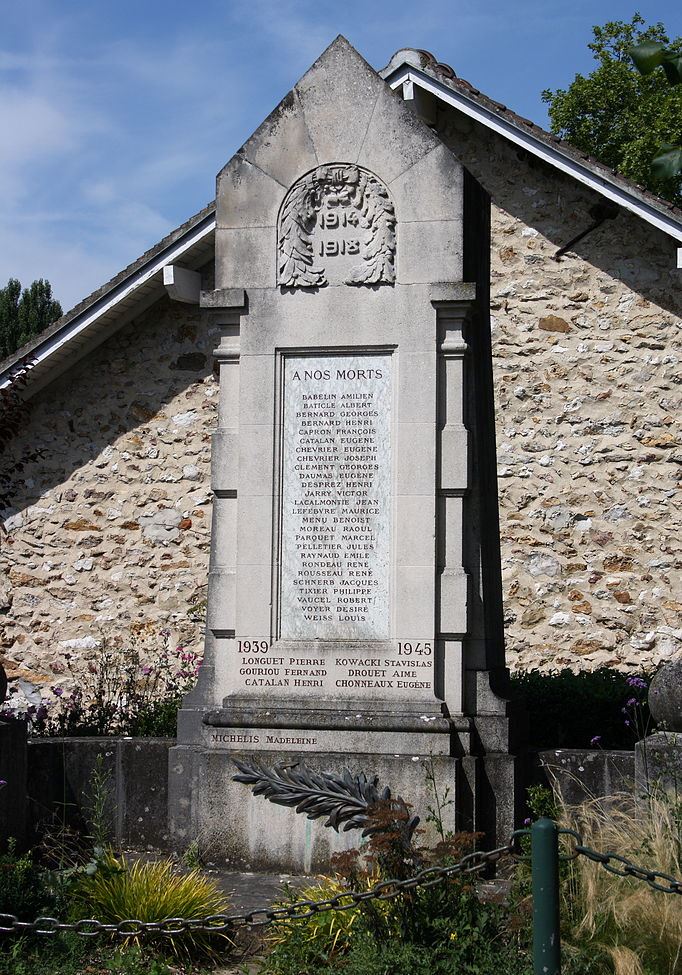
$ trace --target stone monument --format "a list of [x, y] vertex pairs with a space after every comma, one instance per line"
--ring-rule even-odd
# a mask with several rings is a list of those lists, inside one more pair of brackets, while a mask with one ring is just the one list
[[431, 759], [441, 790], [448, 786], [456, 799], [456, 826], [506, 836], [513, 824], [515, 776], [504, 670], [491, 368], [487, 311], [487, 201], [447, 147], [342, 37], [338, 37], [217, 177], [216, 290], [201, 294], [201, 305], [222, 337], [215, 354], [220, 381], [219, 422], [213, 440], [213, 520], [205, 658], [199, 682], [179, 712], [178, 745], [170, 752], [169, 825], [178, 848], [197, 838], [217, 856], [255, 868], [314, 869], [325, 865], [332, 850], [355, 842], [265, 802], [234, 781], [233, 757], [373, 774], [423, 811], [429, 801], [422, 763]]

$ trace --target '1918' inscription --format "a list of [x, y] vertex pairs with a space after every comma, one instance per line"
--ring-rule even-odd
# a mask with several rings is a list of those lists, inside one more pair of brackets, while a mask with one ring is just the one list
[[280, 630], [282, 639], [385, 640], [389, 635], [389, 579], [391, 494], [391, 355], [358, 355], [352, 356], [289, 357], [285, 360], [282, 489], [282, 562]]

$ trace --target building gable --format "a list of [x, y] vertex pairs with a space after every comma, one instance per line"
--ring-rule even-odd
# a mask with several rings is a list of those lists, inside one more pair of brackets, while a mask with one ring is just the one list
[[[404, 99], [435, 128], [437, 108], [454, 111], [584, 186], [611, 203], [664, 232], [677, 246], [682, 240], [682, 214], [676, 207], [642, 189], [486, 96], [455, 75], [453, 69], [422, 50], [401, 49], [380, 73], [389, 88], [402, 93]], [[31, 396], [165, 294], [164, 285], [173, 279], [171, 268], [195, 270], [212, 260], [216, 225], [214, 202], [173, 232], [0, 365], [0, 388], [8, 386], [19, 363], [30, 362], [32, 367], [26, 390]], [[264, 207], [272, 196], [272, 187], [288, 185], [292, 177], [291, 160], [300, 160], [305, 151], [312, 170], [322, 154], [329, 158], [339, 134], [320, 101], [319, 88], [311, 89], [308, 80], [319, 65], [333, 83], [334, 60], [341, 54], [354, 59], [355, 89], [347, 94], [353, 106], [360, 163], [369, 125], [379, 125], [384, 115], [377, 100], [391, 97], [387, 89], [377, 94], [377, 75], [344, 38], [339, 37], [270, 115], [218, 176], [218, 184], [227, 179], [238, 158], [263, 175], [259, 185], [250, 184], [250, 191], [262, 192]], [[400, 169], [404, 159], [422, 151], [423, 131], [405, 142], [404, 135], [398, 144], [386, 130], [383, 140], [374, 140], [375, 147], [382, 145], [382, 161]], [[227, 221], [236, 219], [242, 201], [237, 183], [230, 187], [232, 201]], [[273, 140], [285, 124], [290, 145]], [[677, 265], [682, 267], [682, 247], [677, 248]], [[173, 298], [179, 294], [172, 286], [165, 288]]]

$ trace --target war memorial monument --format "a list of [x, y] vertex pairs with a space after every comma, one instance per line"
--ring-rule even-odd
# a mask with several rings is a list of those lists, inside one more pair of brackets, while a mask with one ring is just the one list
[[428, 801], [423, 762], [432, 761], [437, 781], [457, 798], [451, 825], [506, 836], [514, 820], [516, 762], [505, 686], [488, 303], [485, 196], [434, 132], [342, 38], [338, 38], [217, 176], [215, 289], [201, 292], [200, 306], [221, 337], [215, 354], [220, 386], [219, 419], [212, 446], [213, 519], [205, 658], [197, 689], [185, 700], [169, 765], [170, 827], [177, 846], [196, 836], [236, 864], [299, 870], [320, 867], [334, 850], [354, 841], [259, 799], [234, 780], [234, 758], [367, 773], [423, 810]]

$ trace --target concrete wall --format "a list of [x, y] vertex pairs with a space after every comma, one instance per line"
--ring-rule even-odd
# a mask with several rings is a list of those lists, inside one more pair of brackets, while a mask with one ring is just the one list
[[[34, 739], [28, 743], [28, 761], [21, 780], [28, 783], [27, 815], [24, 819], [19, 784], [20, 763], [14, 765], [12, 803], [11, 808], [0, 791], [0, 843], [9, 835], [20, 837], [23, 822], [29, 842], [38, 842], [46, 826], [64, 821], [87, 832], [93, 773], [98, 755], [102, 756], [108, 779], [108, 811], [112, 839], [119, 845], [139, 850], [172, 848], [167, 831], [167, 779], [168, 751], [176, 742], [169, 739], [82, 738], [78, 739]], [[177, 853], [197, 839], [208, 857], [225, 856], [242, 870], [259, 867], [264, 823], [270, 824], [287, 850], [305, 849], [291, 855], [291, 863], [305, 862], [306, 870], [315, 869], [327, 861], [329, 846], [355, 846], [358, 836], [343, 834], [339, 844], [335, 833], [298, 816], [294, 832], [280, 832], [286, 811], [259, 798], [256, 807], [258, 828], [250, 831], [251, 847], [240, 847], [241, 830], [224, 822], [221, 831], [198, 831], [181, 839]], [[528, 765], [527, 779], [551, 784], [569, 806], [586, 800], [632, 791], [635, 778], [634, 752], [576, 749], [540, 751]], [[422, 788], [423, 770], [419, 764], [386, 761], [381, 778], [409, 801]], [[203, 799], [207, 804], [223, 804], [226, 789], [246, 798], [249, 787], [230, 782], [235, 770], [229, 767], [223, 756], [214, 755], [214, 768]], [[5, 770], [5, 742], [0, 724], [0, 770]], [[244, 802], [241, 816], [246, 816], [250, 805]], [[349, 756], [341, 756], [343, 765], [349, 765]], [[414, 808], [422, 817], [426, 810]], [[438, 771], [440, 788], [443, 770]]]
[[135, 849], [162, 848], [167, 847], [167, 776], [168, 750], [175, 742], [170, 739], [80, 738], [62, 739], [31, 739], [28, 748], [28, 832], [30, 841], [37, 842], [45, 828], [63, 822], [88, 832], [93, 791], [93, 774], [96, 768], [97, 756], [101, 755], [106, 776], [106, 811], [112, 840], [118, 845]]
[[635, 751], [568, 749], [540, 751], [537, 755], [537, 763], [545, 778], [566, 805], [573, 806], [589, 800], [633, 792], [635, 782]]
[[26, 741], [26, 728], [24, 722], [8, 722], [0, 721], [0, 777], [6, 784], [0, 787], [0, 852], [5, 851], [8, 838], [13, 838], [21, 848], [25, 839], [26, 829], [27, 746]]

